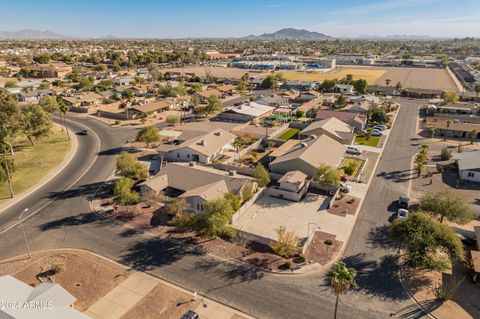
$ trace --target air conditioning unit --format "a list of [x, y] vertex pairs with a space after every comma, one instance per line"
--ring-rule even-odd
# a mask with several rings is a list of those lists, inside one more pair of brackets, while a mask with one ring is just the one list
[[236, 170], [229, 170], [229, 176], [235, 176], [237, 172]]
[[301, 147], [305, 147], [304, 148], [308, 146], [308, 144], [304, 142], [302, 142], [301, 145]]
[[190, 163], [189, 161], [189, 166], [193, 167], [197, 164], [196, 163], [195, 161], [191, 161]]

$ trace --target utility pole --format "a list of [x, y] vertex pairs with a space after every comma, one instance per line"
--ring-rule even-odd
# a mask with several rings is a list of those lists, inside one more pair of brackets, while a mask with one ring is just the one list
[[24, 238], [25, 244], [27, 251], [29, 260], [30, 258], [31, 260], [31, 255], [30, 250], [26, 236], [24, 229], [22, 218], [24, 213], [28, 211], [29, 209], [27, 208], [23, 210], [19, 217], [21, 227]]

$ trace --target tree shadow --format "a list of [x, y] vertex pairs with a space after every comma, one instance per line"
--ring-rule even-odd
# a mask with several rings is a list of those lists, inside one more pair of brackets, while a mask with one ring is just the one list
[[144, 232], [144, 231], [137, 229], [131, 228], [129, 228], [124, 230], [118, 235], [123, 238], [130, 237], [137, 235], [145, 233]]
[[100, 156], [109, 156], [118, 155], [125, 151], [127, 151], [122, 147], [116, 147], [111, 149], [99, 151], [98, 154]]
[[378, 177], [382, 177], [387, 180], [390, 180], [394, 182], [399, 183], [407, 181], [412, 179], [416, 177], [416, 175], [415, 171], [411, 169], [406, 169], [408, 170], [399, 171], [385, 172], [381, 172], [376, 175]]
[[92, 212], [83, 213], [48, 222], [45, 223], [38, 226], [40, 230], [45, 231], [54, 230], [62, 227], [69, 226], [78, 226], [88, 224], [99, 223], [102, 225], [107, 225], [111, 224], [111, 222], [102, 217], [97, 214]]
[[96, 183], [85, 184], [65, 191], [51, 192], [48, 196], [49, 199], [53, 199], [62, 198], [67, 199], [81, 197], [85, 197], [88, 195], [93, 195], [93, 194], [100, 186], [104, 184], [103, 182], [94, 182]]
[[382, 225], [384, 226], [380, 226], [370, 229], [367, 239], [367, 244], [375, 248], [394, 248], [395, 246], [394, 242], [391, 239], [389, 233], [389, 229], [387, 225]]
[[403, 308], [391, 314], [391, 318], [397, 318], [412, 319], [423, 318], [428, 315], [428, 313], [433, 311], [439, 308], [443, 304], [436, 300], [427, 300], [425, 301], [421, 301], [419, 302], [423, 309], [416, 304], [413, 304]]
[[166, 239], [152, 238], [147, 240], [138, 241], [128, 248], [128, 252], [121, 256], [123, 263], [138, 271], [148, 271], [158, 267], [172, 264], [186, 256], [202, 256], [206, 254], [206, 250], [200, 247], [182, 244]]
[[404, 290], [400, 282], [400, 278], [399, 274], [400, 268], [399, 256], [390, 254], [381, 257], [380, 261], [366, 259], [366, 254], [361, 253], [347, 257], [343, 260], [348, 267], [354, 268], [357, 272], [356, 280], [359, 286], [357, 291], [371, 295], [383, 301], [398, 301], [405, 300], [409, 298], [408, 294]]

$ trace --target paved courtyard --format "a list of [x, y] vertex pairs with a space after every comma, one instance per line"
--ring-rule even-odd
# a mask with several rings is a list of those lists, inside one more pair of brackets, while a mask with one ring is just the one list
[[[284, 225], [288, 230], [293, 231], [302, 238], [307, 238], [308, 223], [316, 223], [322, 232], [331, 234], [336, 236], [336, 240], [346, 242], [349, 233], [354, 224], [355, 216], [349, 215], [344, 217], [331, 214], [327, 212], [328, 204], [330, 199], [325, 196], [308, 193], [303, 201], [299, 202], [293, 202], [272, 197], [265, 194], [252, 205], [239, 219], [234, 222], [234, 227], [239, 230], [249, 233], [258, 235], [267, 239], [277, 240], [277, 235], [275, 230]], [[312, 233], [316, 225], [310, 225], [310, 230]]]

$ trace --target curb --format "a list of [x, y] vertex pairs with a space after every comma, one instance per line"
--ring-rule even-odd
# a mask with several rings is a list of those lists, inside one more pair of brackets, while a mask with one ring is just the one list
[[[181, 287], [170, 281], [164, 278], [152, 274], [148, 271], [138, 271], [133, 269], [129, 266], [120, 263], [116, 261], [104, 256], [87, 249], [71, 248], [55, 248], [51, 249], [39, 250], [32, 253], [60, 252], [78, 252], [87, 253], [102, 259], [109, 262], [113, 263], [129, 271], [141, 273], [160, 281], [161, 283], [191, 295], [194, 291]], [[256, 318], [236, 308], [214, 299], [210, 298], [198, 293], [198, 296], [210, 302], [214, 302], [227, 308], [231, 310], [231, 312], [244, 317], [247, 319], [251, 319]], [[2, 260], [0, 260], [0, 264], [9, 262], [20, 257], [27, 256], [26, 254], [21, 255]]]
[[[73, 131], [67, 128], [70, 138], [70, 142], [71, 148], [60, 163], [49, 172], [36, 184], [25, 190], [16, 196], [15, 196], [2, 205], [0, 205], [0, 213], [1, 213], [22, 200], [36, 191], [45, 185], [53, 179], [60, 173], [61, 173], [66, 166], [70, 163], [76, 153], [78, 149], [78, 139]], [[59, 126], [56, 122], [54, 125]]]

